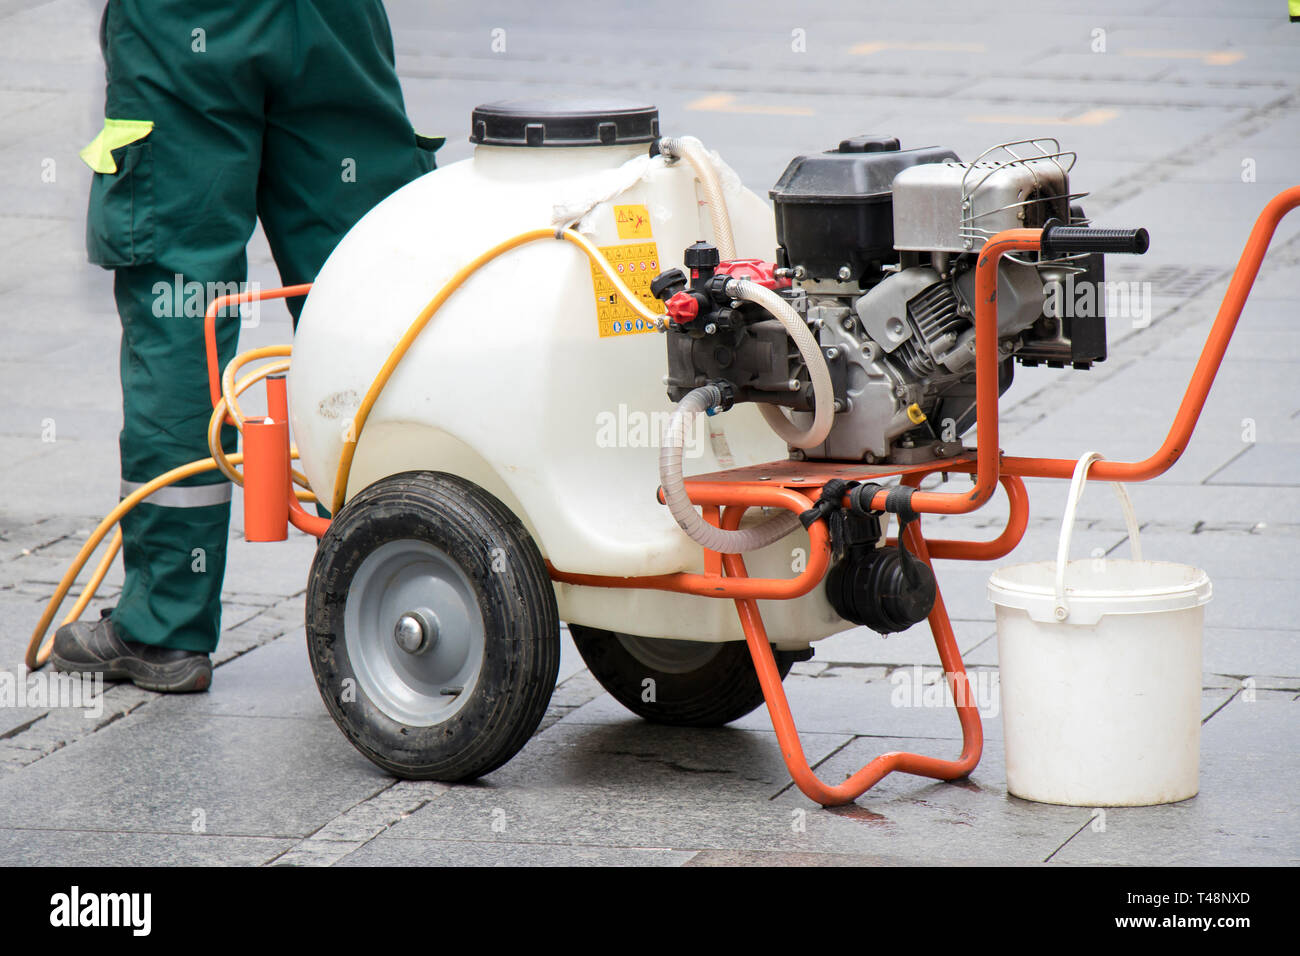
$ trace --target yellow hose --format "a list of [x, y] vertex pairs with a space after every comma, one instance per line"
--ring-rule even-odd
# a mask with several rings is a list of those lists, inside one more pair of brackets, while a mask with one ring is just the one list
[[[123, 499], [117, 505], [94, 530], [64, 575], [34, 631], [26, 651], [26, 666], [33, 671], [48, 661], [52, 639], [42, 642], [50, 624], [81, 570], [109, 530], [128, 512], [155, 491], [188, 477], [215, 469], [216, 465], [212, 458], [194, 461], [170, 470], [146, 483]], [[242, 464], [242, 453], [229, 457]], [[88, 604], [89, 598], [84, 592], [82, 597]]]
[[[50, 625], [81, 571], [109, 530], [119, 523], [122, 517], [157, 490], [191, 476], [218, 468], [236, 483], [242, 485], [242, 475], [233, 467], [243, 462], [243, 453], [226, 454], [220, 445], [220, 423], [225, 418], [227, 397], [232, 398], [263, 378], [289, 367], [287, 361], [267, 363], [227, 388], [210, 421], [209, 444], [220, 455], [190, 462], [156, 477], [123, 499], [96, 527], [60, 581], [33, 633], [26, 652], [26, 666], [33, 671], [48, 662], [52, 640], [44, 640]], [[78, 620], [100, 586], [121, 546], [122, 534], [118, 528], [107, 550], [75, 604], [60, 626]], [[273, 346], [244, 353], [227, 365], [227, 372], [268, 355], [267, 348], [279, 350], [276, 355], [286, 355], [288, 346]], [[295, 471], [295, 478], [305, 485], [307, 480]], [[297, 458], [297, 450], [291, 447], [291, 457]], [[214, 442], [211, 422], [216, 422]], [[308, 491], [306, 500], [315, 500]]]
[[[234, 383], [232, 374], [228, 380], [223, 374], [223, 395], [210, 417], [208, 428], [208, 445], [219, 471], [236, 485], [243, 486], [243, 476], [229, 461], [220, 441], [220, 432], [231, 403], [251, 385], [267, 377], [287, 370], [291, 364], [286, 358], [279, 361], [268, 363]], [[306, 490], [296, 490], [295, 494], [299, 501], [314, 502], [317, 498], [309, 489], [308, 479], [301, 472], [291, 469], [291, 475], [295, 484]], [[227, 366], [227, 372], [264, 356], [253, 354], [266, 349], [256, 349], [238, 356]], [[228, 414], [242, 434], [244, 417], [237, 405]], [[276, 354], [289, 355], [290, 346], [266, 347], [280, 350]], [[299, 455], [295, 445], [290, 445], [290, 459], [297, 459]]]
[[[33, 671], [47, 663], [53, 639], [45, 640], [47, 630], [83, 568], [107, 533], [121, 518], [155, 491], [193, 475], [216, 469], [237, 485], [243, 485], [243, 477], [235, 466], [243, 463], [243, 453], [226, 454], [220, 444], [220, 428], [228, 414], [237, 429], [242, 432], [244, 418], [236, 397], [257, 381], [288, 369], [291, 345], [263, 346], [237, 355], [222, 371], [222, 395], [209, 421], [208, 438], [212, 457], [194, 461], [163, 473], [121, 500], [94, 530], [62, 578], [33, 633], [26, 652], [26, 666]], [[578, 246], [611, 283], [624, 302], [653, 327], [661, 327], [663, 317], [645, 307], [638, 296], [629, 289], [596, 246], [574, 230], [542, 228], [524, 232], [493, 247], [456, 272], [413, 321], [390, 354], [362, 400], [342, 449], [333, 494], [332, 509], [335, 513], [343, 506], [356, 444], [370, 412], [403, 357], [439, 309], [466, 280], [486, 264], [521, 245], [544, 239], [562, 239]], [[77, 620], [97, 591], [121, 546], [122, 534], [119, 528], [104, 555], [63, 624]], [[305, 476], [294, 470], [294, 483], [307, 490], [295, 493], [299, 500], [315, 501]], [[284, 359], [267, 363], [237, 381], [235, 375], [245, 365], [266, 358]], [[291, 447], [291, 459], [299, 458], [296, 447]]]
[[222, 394], [236, 429], [242, 433], [244, 417], [236, 396], [244, 390], [235, 386], [235, 375], [238, 370], [246, 365], [264, 358], [286, 358], [284, 362], [271, 362], [245, 380], [251, 382], [288, 369], [289, 365], [287, 357], [291, 355], [292, 346], [283, 344], [259, 347], [237, 355], [225, 368], [221, 380]]
[[120, 526], [111, 540], [107, 550], [69, 614], [61, 621], [60, 626], [70, 623], [79, 619], [105, 577], [122, 545], [123, 536]]

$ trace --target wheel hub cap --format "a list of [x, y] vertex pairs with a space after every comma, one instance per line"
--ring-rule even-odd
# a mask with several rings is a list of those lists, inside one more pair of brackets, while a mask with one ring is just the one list
[[352, 578], [344, 611], [344, 634], [348, 657], [361, 690], [384, 713], [397, 722], [412, 726], [431, 726], [449, 719], [472, 696], [485, 656], [485, 628], [476, 590], [456, 560], [436, 547], [420, 540], [395, 540], [379, 546], [364, 559]]
[[432, 611], [426, 608], [419, 608], [403, 614], [398, 620], [394, 629], [394, 638], [399, 648], [408, 653], [415, 654], [429, 650], [437, 641], [437, 620]]

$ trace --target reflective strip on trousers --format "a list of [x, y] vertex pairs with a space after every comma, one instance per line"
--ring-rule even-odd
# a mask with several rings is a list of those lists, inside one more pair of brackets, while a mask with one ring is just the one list
[[[144, 503], [171, 508], [187, 508], [206, 507], [229, 503], [232, 499], [233, 486], [228, 481], [223, 483], [195, 486], [168, 486], [158, 489], [144, 499]], [[123, 499], [143, 487], [146, 483], [122, 480], [120, 494]]]

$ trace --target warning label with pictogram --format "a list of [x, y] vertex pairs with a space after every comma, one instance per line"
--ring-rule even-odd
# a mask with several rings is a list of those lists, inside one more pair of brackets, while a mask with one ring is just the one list
[[[651, 242], [599, 247], [600, 251], [613, 267], [620, 279], [655, 314], [665, 314], [664, 305], [650, 293], [650, 283], [660, 270], [656, 243]], [[599, 268], [592, 262], [591, 269], [600, 337], [606, 337], [649, 332], [654, 328], [627, 303], [620, 300], [621, 296]]]

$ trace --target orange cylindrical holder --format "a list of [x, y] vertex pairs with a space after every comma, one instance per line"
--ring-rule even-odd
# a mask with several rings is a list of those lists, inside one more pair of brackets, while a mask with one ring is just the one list
[[286, 539], [289, 515], [290, 459], [287, 422], [266, 418], [261, 420], [246, 419], [243, 430], [244, 526], [246, 540], [258, 542], [281, 541]]

